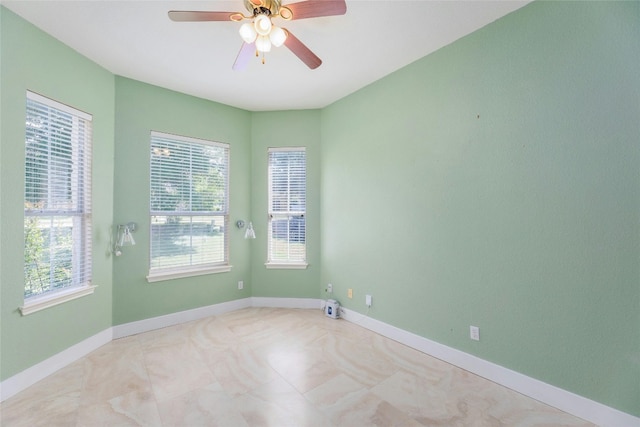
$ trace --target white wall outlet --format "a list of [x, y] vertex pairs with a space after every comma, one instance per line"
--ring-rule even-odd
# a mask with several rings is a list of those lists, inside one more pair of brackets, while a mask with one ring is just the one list
[[372, 296], [370, 295], [366, 295], [366, 299], [365, 299], [367, 307], [371, 307], [372, 303]]
[[480, 339], [480, 336], [479, 327], [475, 326], [470, 326], [470, 339], [477, 341], [481, 340]]
[[243, 289], [243, 281], [238, 281], [238, 289], [241, 290]]
[[332, 293], [333, 291], [333, 287], [331, 283], [330, 282], [327, 286], [327, 292]]

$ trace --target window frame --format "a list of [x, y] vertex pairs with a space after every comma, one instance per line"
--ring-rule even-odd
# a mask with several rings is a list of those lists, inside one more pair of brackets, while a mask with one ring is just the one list
[[[231, 155], [230, 144], [221, 142], [155, 131], [151, 131], [150, 139], [149, 162], [150, 167], [149, 174], [150, 179], [149, 206], [149, 261], [147, 281], [153, 282], [211, 274], [226, 272], [231, 270], [229, 250], [230, 242], [230, 211], [229, 207], [230, 191], [230, 171]], [[152, 202], [154, 173], [152, 161], [154, 149], [154, 139], [161, 139], [179, 144], [185, 144], [192, 146], [216, 147], [224, 150], [226, 164], [224, 207], [223, 211], [193, 210], [154, 210]], [[164, 267], [153, 267], [153, 250], [154, 246], [153, 235], [153, 229], [154, 217], [168, 217], [171, 216], [188, 217], [192, 219], [198, 217], [221, 217], [223, 225], [223, 260], [204, 263], [188, 264]], [[189, 181], [191, 195], [193, 191], [192, 181]], [[193, 176], [189, 174], [190, 180]]]
[[[267, 157], [268, 181], [267, 196], [268, 202], [267, 211], [267, 260], [265, 264], [267, 269], [305, 269], [308, 267], [307, 246], [307, 240], [308, 236], [307, 229], [308, 218], [306, 205], [307, 191], [307, 158], [306, 147], [302, 146], [290, 146], [286, 147], [269, 147]], [[290, 210], [290, 204], [289, 202], [286, 210], [273, 210], [274, 195], [272, 165], [272, 153], [281, 153], [283, 152], [302, 152], [304, 155], [304, 194], [303, 192], [304, 205], [302, 210]], [[288, 222], [294, 217], [298, 217], [304, 219], [304, 231], [302, 236], [304, 243], [304, 258], [297, 258], [297, 257], [285, 259], [273, 256], [272, 249], [273, 229], [274, 219], [288, 217]], [[292, 241], [287, 241], [287, 252], [291, 253], [289, 250]], [[288, 192], [288, 199], [291, 194]]]
[[[23, 235], [25, 239], [24, 253], [26, 258], [28, 249], [26, 241], [28, 218], [49, 218], [52, 224], [56, 218], [66, 218], [72, 220], [70, 261], [72, 271], [69, 285], [54, 288], [56, 281], [48, 283], [49, 290], [26, 296], [28, 282], [26, 276], [27, 264], [25, 259], [24, 303], [19, 309], [23, 316], [93, 293], [96, 286], [92, 284], [92, 160], [93, 139], [92, 126], [93, 115], [33, 92], [27, 90], [25, 108], [24, 209], [24, 224]], [[51, 134], [46, 135], [46, 171], [29, 165], [28, 145], [25, 140], [36, 130], [31, 130], [30, 114], [46, 123], [49, 132], [53, 129], [71, 131], [66, 135], [63, 131], [55, 136]], [[51, 188], [52, 172], [51, 163], [56, 164], [52, 156], [52, 144], [61, 141], [70, 144], [70, 148], [65, 152], [68, 158], [64, 161], [56, 160], [59, 166], [68, 167], [70, 172], [62, 177], [57, 175], [57, 180], [65, 180], [61, 187]], [[42, 189], [31, 188], [27, 173], [46, 174], [47, 187], [41, 195]], [[47, 205], [41, 208], [27, 206], [27, 198], [37, 197], [46, 197]], [[52, 268], [60, 258], [49, 258], [49, 277], [53, 277]], [[62, 128], [64, 115], [68, 115], [71, 125], [70, 129]], [[54, 254], [55, 246], [46, 245], [49, 255]], [[31, 149], [40, 150], [42, 144]], [[55, 234], [56, 227], [47, 234]], [[62, 191], [67, 195], [57, 197]], [[70, 190], [73, 196], [66, 194]]]

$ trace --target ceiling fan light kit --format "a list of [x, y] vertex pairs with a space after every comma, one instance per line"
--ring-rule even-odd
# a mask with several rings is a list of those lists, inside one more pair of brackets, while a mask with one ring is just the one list
[[250, 44], [255, 42], [256, 48], [259, 52], [268, 52], [271, 50], [271, 46], [280, 47], [284, 43], [287, 36], [283, 29], [272, 24], [270, 19], [267, 15], [261, 14], [256, 17], [252, 23], [244, 23], [240, 28], [239, 33], [244, 42]]
[[270, 18], [265, 14], [260, 14], [255, 17], [253, 24], [258, 35], [267, 36], [271, 31], [272, 27], [272, 23]]
[[[248, 62], [247, 55], [254, 50], [256, 54], [270, 52], [272, 47], [279, 47], [284, 44], [291, 51], [311, 69], [317, 68], [322, 62], [308, 47], [287, 30], [273, 24], [272, 18], [280, 18], [287, 20], [302, 19], [325, 16], [342, 15], [346, 13], [346, 5], [345, 0], [308, 0], [290, 4], [286, 6], [281, 6], [281, 0], [244, 0], [245, 7], [252, 15], [246, 16], [238, 12], [182, 11], [170, 11], [168, 14], [171, 20], [179, 22], [226, 21], [239, 22], [246, 19], [252, 21], [240, 25], [239, 34], [244, 42], [233, 66], [234, 71], [245, 68]], [[262, 61], [264, 65], [264, 54]]]
[[271, 43], [270, 39], [266, 36], [260, 36], [256, 39], [255, 46], [257, 51], [262, 53], [269, 52], [270, 52], [271, 48]]
[[283, 29], [279, 27], [274, 26], [271, 32], [269, 37], [271, 42], [275, 47], [279, 47], [283, 45], [286, 39], [287, 35]]

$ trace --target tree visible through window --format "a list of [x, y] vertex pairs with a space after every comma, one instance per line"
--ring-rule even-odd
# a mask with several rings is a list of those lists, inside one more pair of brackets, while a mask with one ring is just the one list
[[177, 269], [186, 270], [200, 269], [228, 264], [228, 186], [229, 146], [226, 144], [179, 136], [152, 132], [151, 139], [150, 165], [151, 175], [150, 209], [151, 229], [151, 250], [150, 273], [160, 273]]
[[304, 147], [288, 147], [286, 148], [270, 148], [268, 161], [269, 191], [268, 260], [268, 264], [306, 264], [306, 152]]
[[28, 91], [26, 109], [24, 229], [24, 253], [25, 299], [31, 297], [67, 288], [88, 285], [91, 280], [91, 116], [87, 114]]

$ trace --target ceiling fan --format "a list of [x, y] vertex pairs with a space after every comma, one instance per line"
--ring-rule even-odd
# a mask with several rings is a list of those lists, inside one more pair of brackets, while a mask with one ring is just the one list
[[346, 5], [345, 0], [307, 0], [282, 6], [281, 0], [244, 0], [245, 7], [249, 11], [250, 15], [244, 15], [239, 12], [201, 11], [169, 11], [168, 15], [171, 20], [179, 22], [226, 21], [239, 22], [243, 20], [250, 20], [250, 23], [244, 23], [239, 30], [243, 43], [239, 53], [233, 65], [234, 70], [244, 69], [253, 55], [263, 54], [262, 62], [264, 65], [264, 53], [270, 51], [272, 46], [278, 47], [284, 44], [290, 50], [311, 69], [315, 69], [321, 65], [322, 60], [289, 31], [273, 24], [272, 19], [281, 18], [285, 21], [326, 16], [342, 15], [346, 13]]

